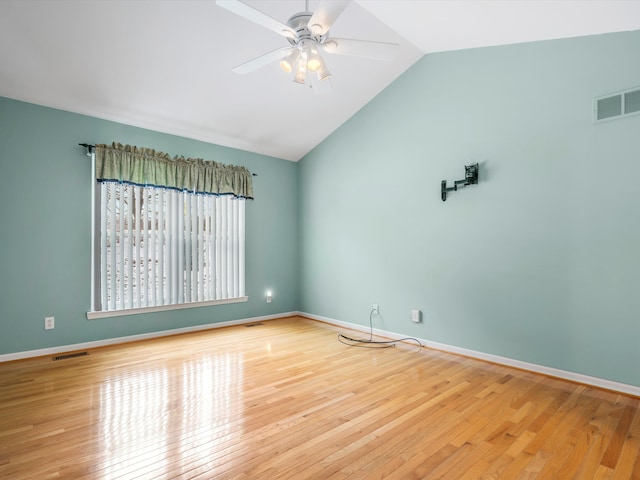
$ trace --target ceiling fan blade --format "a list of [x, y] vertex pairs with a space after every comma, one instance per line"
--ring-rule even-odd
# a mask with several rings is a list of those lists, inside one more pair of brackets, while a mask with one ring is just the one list
[[296, 39], [296, 32], [285, 24], [269, 16], [254, 8], [249, 6], [238, 0], [216, 0], [217, 5], [277, 33], [287, 38]]
[[353, 39], [337, 38], [330, 37], [322, 45], [325, 52], [333, 54], [353, 56], [381, 60], [392, 60], [398, 51], [399, 44], [357, 40]]
[[308, 27], [313, 35], [325, 35], [345, 8], [349, 2], [349, 0], [323, 0], [319, 4], [308, 23]]
[[262, 55], [249, 61], [237, 66], [233, 68], [233, 72], [240, 74], [244, 74], [252, 72], [268, 64], [281, 59], [292, 51], [295, 47], [283, 47]]

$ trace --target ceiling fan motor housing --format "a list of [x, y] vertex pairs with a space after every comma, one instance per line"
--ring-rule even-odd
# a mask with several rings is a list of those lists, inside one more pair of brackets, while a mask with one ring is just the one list
[[295, 14], [287, 20], [287, 25], [296, 32], [296, 38], [286, 38], [293, 46], [303, 45], [309, 41], [318, 44], [322, 44], [327, 36], [325, 35], [314, 35], [312, 31], [313, 27], [308, 24], [314, 12], [301, 12]]

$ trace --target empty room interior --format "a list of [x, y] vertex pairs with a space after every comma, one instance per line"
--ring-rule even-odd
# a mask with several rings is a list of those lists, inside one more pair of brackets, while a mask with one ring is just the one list
[[516, 479], [640, 479], [640, 189], [640, 1], [372, 0], [24, 1], [0, 0], [0, 198], [2, 205], [0, 317], [0, 479]]

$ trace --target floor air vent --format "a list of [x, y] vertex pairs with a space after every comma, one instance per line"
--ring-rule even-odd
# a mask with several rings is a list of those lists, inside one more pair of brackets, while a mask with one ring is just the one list
[[79, 352], [64, 354], [56, 356], [53, 357], [53, 361], [68, 359], [78, 357], [85, 356], [89, 355], [88, 354], [87, 350], [83, 352]]
[[263, 325], [263, 323], [253, 323], [251, 324], [247, 324], [244, 326], [248, 327], [251, 327]]
[[623, 117], [640, 113], [640, 86], [636, 88], [608, 95], [594, 99], [594, 121], [598, 122], [615, 118]]

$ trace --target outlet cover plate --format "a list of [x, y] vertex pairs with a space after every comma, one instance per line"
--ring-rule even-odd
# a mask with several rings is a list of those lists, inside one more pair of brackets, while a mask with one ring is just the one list
[[45, 322], [44, 327], [46, 330], [55, 328], [55, 317], [45, 317]]
[[413, 322], [418, 323], [420, 322], [420, 310], [416, 309], [413, 309], [411, 312], [411, 318]]

